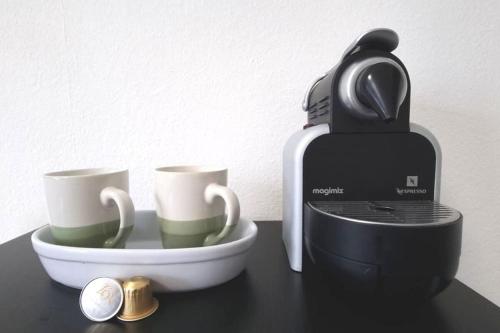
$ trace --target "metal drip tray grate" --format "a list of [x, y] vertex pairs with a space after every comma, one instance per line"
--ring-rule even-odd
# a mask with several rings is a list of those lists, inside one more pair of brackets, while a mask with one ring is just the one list
[[314, 201], [308, 203], [312, 208], [321, 212], [337, 217], [365, 222], [412, 225], [419, 224], [442, 224], [454, 222], [461, 218], [461, 214], [456, 210], [433, 201]]

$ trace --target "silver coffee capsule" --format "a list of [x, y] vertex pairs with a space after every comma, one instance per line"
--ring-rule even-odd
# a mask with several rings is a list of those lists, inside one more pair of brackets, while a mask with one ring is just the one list
[[123, 303], [124, 295], [121, 283], [117, 280], [110, 278], [98, 278], [89, 282], [82, 290], [80, 297], [80, 307], [84, 315], [90, 320], [100, 322], [110, 319], [116, 315], [120, 309]]

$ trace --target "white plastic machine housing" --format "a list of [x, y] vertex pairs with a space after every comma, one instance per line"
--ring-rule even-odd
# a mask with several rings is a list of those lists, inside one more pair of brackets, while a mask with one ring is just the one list
[[[294, 133], [286, 142], [283, 154], [283, 218], [282, 235], [289, 261], [291, 269], [298, 272], [302, 272], [303, 226], [303, 160], [304, 154], [308, 146], [313, 140], [322, 135], [326, 135], [330, 133], [330, 129], [328, 124], [320, 124]], [[433, 146], [436, 154], [436, 162], [434, 200], [439, 203], [440, 191], [441, 165], [442, 154], [438, 141], [430, 131], [419, 125], [412, 123], [410, 125], [410, 131], [421, 135], [428, 139]]]

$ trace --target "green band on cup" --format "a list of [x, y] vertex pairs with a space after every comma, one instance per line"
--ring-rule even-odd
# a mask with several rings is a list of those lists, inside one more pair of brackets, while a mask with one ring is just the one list
[[[53, 237], [56, 244], [60, 245], [80, 247], [102, 248], [106, 240], [115, 236], [119, 230], [120, 220], [114, 220], [116, 221], [103, 222], [82, 227], [68, 228], [70, 227], [49, 226]], [[132, 226], [125, 228], [123, 240], [124, 238], [125, 240], [132, 230]], [[114, 247], [124, 247], [125, 243], [126, 242], [122, 241]]]

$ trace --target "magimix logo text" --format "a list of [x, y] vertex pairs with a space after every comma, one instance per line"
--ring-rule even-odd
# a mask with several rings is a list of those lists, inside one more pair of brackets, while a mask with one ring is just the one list
[[334, 194], [344, 194], [344, 189], [339, 187], [334, 188], [330, 187], [328, 188], [314, 188], [312, 191], [313, 194], [321, 194], [325, 196], [331, 195]]

